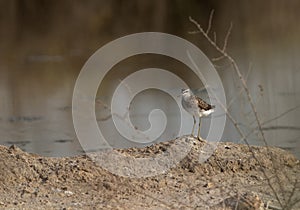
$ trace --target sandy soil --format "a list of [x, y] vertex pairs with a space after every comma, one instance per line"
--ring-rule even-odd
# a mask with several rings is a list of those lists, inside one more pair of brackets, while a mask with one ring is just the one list
[[[49, 158], [27, 153], [14, 146], [8, 148], [0, 145], [0, 209], [267, 209], [300, 209], [299, 201], [300, 197], [300, 186], [297, 182], [300, 178], [300, 163], [294, 156], [287, 152], [277, 148], [251, 147], [235, 144], [228, 142], [219, 143], [213, 155], [203, 163], [199, 163], [199, 154], [206, 143], [187, 137], [183, 137], [177, 141], [187, 141], [191, 146], [191, 150], [187, 156], [174, 167], [162, 174], [144, 178], [122, 177], [100, 167], [94, 163], [89, 156], [83, 156], [68, 158]], [[156, 144], [146, 148], [140, 149], [135, 148], [124, 150], [118, 150], [119, 153], [129, 157], [150, 157], [165, 152], [175, 140], [169, 142]]]

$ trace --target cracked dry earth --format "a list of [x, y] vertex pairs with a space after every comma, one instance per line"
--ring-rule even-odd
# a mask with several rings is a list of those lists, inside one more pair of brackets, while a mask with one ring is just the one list
[[[164, 143], [160, 143], [141, 149], [134, 148], [113, 151], [127, 158], [156, 157], [161, 154], [172, 154], [171, 146], [180, 142], [190, 145], [190, 149], [185, 157], [169, 170], [148, 177], [129, 175], [130, 177], [119, 176], [95, 164], [91, 156], [82, 156], [66, 158], [49, 158], [27, 153], [14, 146], [8, 148], [0, 145], [0, 209], [244, 209], [299, 209], [300, 187], [297, 181], [300, 177], [300, 163], [293, 155], [281, 149], [240, 145], [228, 142], [218, 143], [214, 152], [207, 160], [199, 162], [199, 158], [204, 146], [214, 144], [201, 142], [189, 137], [184, 137]], [[105, 161], [110, 163], [106, 167], [122, 168], [123, 162]], [[138, 170], [143, 170], [142, 166], [133, 172], [139, 174]], [[101, 156], [100, 158], [108, 158], [108, 156]], [[147, 166], [143, 166], [146, 171]], [[178, 153], [175, 149], [173, 152]]]

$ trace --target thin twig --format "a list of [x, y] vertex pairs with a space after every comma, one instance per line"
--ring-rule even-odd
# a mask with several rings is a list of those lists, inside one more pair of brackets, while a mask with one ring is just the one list
[[227, 47], [229, 36], [230, 38], [231, 31], [233, 26], [232, 22], [231, 22], [225, 37], [224, 42], [223, 49], [222, 47], [223, 52], [225, 52]]
[[229, 67], [227, 66], [231, 66], [231, 64], [227, 64], [221, 65], [214, 64], [215, 67], [218, 68], [224, 68], [222, 69]]
[[251, 62], [249, 64], [248, 70], [244, 78], [245, 78], [245, 79], [247, 82], [249, 77], [251, 70], [252, 72], [253, 67], [252, 69], [253, 66]]
[[225, 58], [222, 54], [221, 56], [214, 58], [210, 59], [213, 61], [219, 61]]
[[214, 10], [211, 10], [211, 11], [208, 23], [208, 27], [206, 31], [206, 34], [209, 34], [211, 27], [214, 13]]
[[217, 36], [215, 31], [213, 34], [214, 42], [217, 43]]
[[240, 92], [239, 90], [238, 94], [235, 95], [228, 104], [227, 107], [228, 111], [229, 110], [239, 96], [242, 94], [243, 90], [244, 89], [240, 89]]
[[261, 129], [266, 130], [277, 130], [281, 129], [282, 131], [282, 129], [287, 130], [300, 130], [300, 127], [294, 126], [271, 126], [267, 127], [264, 127]]
[[[290, 109], [289, 109], [286, 111], [275, 117], [268, 120], [264, 122], [262, 122], [262, 125], [265, 125], [270, 123], [284, 116], [290, 112], [291, 112], [299, 108], [300, 108], [300, 105], [298, 105], [294, 107]], [[253, 128], [246, 136], [247, 137], [251, 135], [256, 129], [257, 131], [257, 127]], [[265, 128], [264, 126], [264, 130], [266, 130]]]
[[[233, 97], [229, 103], [228, 103], [227, 107], [228, 107], [227, 109], [229, 110], [231, 106], [240, 95], [242, 94], [243, 90], [244, 89], [240, 89], [239, 93]], [[245, 76], [245, 80], [247, 81], [249, 76], [252, 69], [252, 65], [250, 62], [248, 69], [248, 70]]]
[[264, 125], [265, 125], [280, 118], [284, 116], [288, 113], [297, 109], [300, 108], [300, 104], [296, 106], [287, 110], [279, 115], [266, 121], [261, 124]]
[[188, 34], [199, 34], [201, 32], [197, 31], [189, 31]]

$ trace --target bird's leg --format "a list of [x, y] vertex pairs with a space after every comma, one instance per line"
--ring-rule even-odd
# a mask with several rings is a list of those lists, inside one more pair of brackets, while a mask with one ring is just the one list
[[194, 130], [196, 122], [196, 120], [194, 116], [193, 117], [194, 122], [191, 134], [192, 138], [193, 136]]
[[201, 122], [201, 117], [199, 117], [199, 121], [198, 134], [197, 136], [198, 140], [202, 141], [202, 140], [200, 136]]

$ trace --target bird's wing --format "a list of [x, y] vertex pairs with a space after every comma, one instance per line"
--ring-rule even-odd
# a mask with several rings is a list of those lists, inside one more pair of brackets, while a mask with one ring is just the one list
[[196, 96], [195, 97], [198, 102], [198, 106], [200, 109], [207, 110], [214, 109], [212, 108], [216, 107], [209, 104], [202, 99]]

